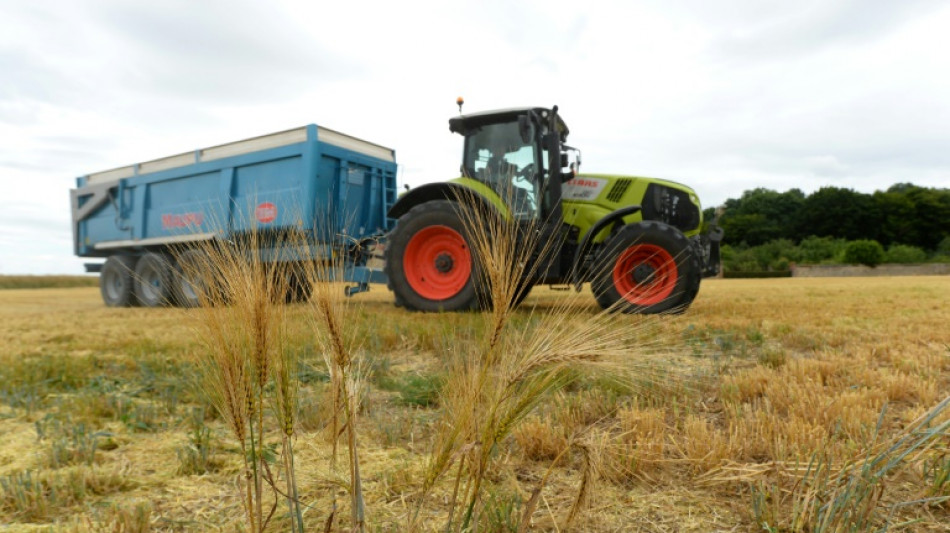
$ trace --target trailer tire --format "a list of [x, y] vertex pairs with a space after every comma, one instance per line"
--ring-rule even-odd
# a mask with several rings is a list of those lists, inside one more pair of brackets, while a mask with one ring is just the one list
[[309, 301], [313, 291], [311, 281], [306, 270], [307, 267], [303, 265], [294, 265], [285, 274], [287, 277], [286, 298], [285, 296], [286, 303], [301, 303]]
[[658, 313], [681, 313], [685, 311], [698, 293], [701, 276], [701, 265], [687, 239], [677, 228], [658, 221], [646, 221], [625, 226], [607, 240], [598, 255], [592, 286], [595, 297], [602, 308], [627, 313], [653, 314]]
[[385, 272], [388, 278], [388, 287], [394, 293], [396, 305], [411, 310], [430, 312], [475, 310], [480, 307], [475, 278], [477, 270], [474, 253], [469, 245], [468, 233], [455, 203], [447, 200], [433, 200], [416, 205], [398, 219], [385, 250]]
[[215, 272], [215, 268], [208, 253], [200, 249], [191, 249], [183, 252], [177, 257], [177, 261], [172, 273], [171, 283], [174, 300], [179, 307], [192, 308], [211, 304], [220, 299], [220, 292], [213, 293], [208, 291], [221, 291], [217, 285], [219, 281]]
[[137, 260], [133, 283], [135, 297], [143, 307], [156, 307], [170, 305], [174, 303], [172, 288], [172, 269], [168, 260], [162, 255], [154, 253], [146, 253]]
[[104, 302], [108, 307], [130, 307], [138, 304], [133, 292], [133, 278], [136, 261], [135, 257], [126, 255], [115, 255], [108, 257], [101, 270], [99, 283], [101, 295]]

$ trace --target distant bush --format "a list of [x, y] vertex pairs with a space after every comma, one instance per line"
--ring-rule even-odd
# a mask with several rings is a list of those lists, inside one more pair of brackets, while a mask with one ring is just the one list
[[810, 236], [801, 240], [799, 244], [800, 261], [803, 263], [816, 264], [834, 260], [842, 254], [848, 242], [843, 239], [837, 239], [830, 237], [824, 237]]
[[921, 263], [927, 261], [927, 253], [922, 249], [914, 246], [898, 244], [889, 246], [885, 253], [884, 260], [885, 263]]
[[762, 245], [753, 247], [739, 246], [734, 247], [727, 245], [722, 246], [722, 258], [724, 270], [733, 272], [742, 271], [787, 271], [791, 262], [798, 260], [797, 248], [793, 242], [785, 239], [779, 239]]
[[850, 241], [828, 237], [808, 236], [796, 245], [793, 241], [785, 239], [777, 239], [758, 246], [736, 245], [723, 245], [721, 251], [723, 272], [783, 272], [791, 269], [792, 264], [814, 265], [855, 264], [864, 264], [872, 267], [883, 263], [904, 264], [934, 262], [950, 262], [950, 237], [946, 238], [931, 252], [915, 246], [903, 244], [892, 244], [885, 250], [877, 241], [869, 240]]
[[869, 240], [864, 239], [852, 241], [848, 243], [844, 250], [844, 262], [851, 264], [861, 264], [871, 267], [875, 267], [884, 261], [885, 257], [885, 253], [881, 244], [874, 240]]
[[778, 271], [782, 272], [790, 270], [791, 261], [785, 257], [781, 257], [774, 260], [769, 263], [769, 271]]

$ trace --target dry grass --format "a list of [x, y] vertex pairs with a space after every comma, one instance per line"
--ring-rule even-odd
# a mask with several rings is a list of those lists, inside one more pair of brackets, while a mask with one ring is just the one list
[[98, 277], [93, 275], [80, 276], [54, 275], [0, 275], [0, 290], [5, 289], [26, 289], [49, 288], [92, 287], [98, 286]]
[[[497, 441], [484, 473], [480, 529], [501, 531], [518, 528], [526, 505], [536, 505], [529, 521], [538, 530], [562, 529], [572, 513], [574, 531], [702, 531], [725, 529], [760, 532], [765, 524], [777, 531], [848, 529], [847, 523], [820, 509], [841, 494], [852, 494], [853, 515], [876, 527], [915, 520], [903, 530], [942, 531], [950, 518], [949, 439], [945, 432], [913, 448], [911, 424], [948, 395], [950, 380], [950, 278], [918, 278], [735, 280], [707, 281], [690, 311], [679, 318], [613, 317], [619, 325], [638, 331], [629, 341], [663, 362], [631, 392], [628, 384], [583, 375], [539, 403]], [[0, 304], [0, 477], [24, 490], [0, 494], [0, 522], [19, 532], [59, 523], [66, 530], [112, 531], [120, 523], [130, 530], [179, 531], [233, 530], [243, 522], [244, 506], [234, 492], [235, 480], [245, 467], [223, 419], [205, 415], [214, 466], [200, 474], [183, 473], [179, 451], [193, 444], [193, 408], [211, 406], [184, 383], [195, 369], [189, 358], [200, 346], [190, 331], [201, 310], [163, 309], [106, 309], [95, 288], [4, 290]], [[425, 407], [402, 402], [399, 388], [411, 376], [448, 375], [459, 352], [457, 334], [479, 342], [490, 318], [480, 314], [416, 315], [394, 308], [384, 288], [374, 286], [347, 319], [368, 366], [359, 414], [355, 419], [367, 522], [372, 530], [401, 531], [416, 509], [444, 406], [440, 399]], [[295, 427], [294, 454], [305, 521], [311, 528], [323, 524], [340, 488], [328, 473], [333, 451], [324, 434], [329, 413], [312, 414], [332, 396], [330, 371], [310, 341], [294, 345], [301, 356], [299, 402], [314, 419]], [[72, 437], [80, 420], [87, 435], [102, 432], [91, 462], [52, 467], [49, 458], [57, 435]], [[532, 321], [554, 320], [564, 294], [537, 287], [522, 308], [507, 317], [513, 334]], [[444, 529], [455, 473], [451, 476], [434, 483], [418, 521], [422, 530]], [[312, 327], [310, 307], [294, 304], [285, 309], [288, 328], [301, 332]], [[862, 474], [877, 457], [891, 466], [875, 483], [861, 484]], [[589, 295], [581, 295], [578, 323], [599, 314]], [[38, 439], [36, 422], [59, 420], [62, 432]], [[674, 386], [660, 387], [670, 363], [676, 366]], [[289, 529], [285, 504], [271, 526]], [[55, 499], [43, 486], [70, 488]], [[946, 411], [928, 424], [931, 430], [948, 419]], [[514, 334], [509, 341], [530, 348], [528, 340]], [[148, 509], [122, 502], [150, 501]], [[555, 323], [570, 332], [571, 319]], [[281, 442], [276, 430], [265, 439]], [[577, 498], [583, 484], [587, 498]]]

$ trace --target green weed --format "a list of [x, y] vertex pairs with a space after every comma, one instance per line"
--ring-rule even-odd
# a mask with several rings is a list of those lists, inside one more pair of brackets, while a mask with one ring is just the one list
[[522, 505], [521, 498], [514, 494], [494, 488], [488, 490], [479, 523], [479, 530], [494, 533], [515, 533], [519, 532]]
[[787, 355], [784, 349], [778, 348], [765, 348], [758, 353], [757, 360], [761, 365], [776, 369], [784, 365], [787, 360]]
[[47, 466], [55, 469], [73, 465], [81, 465], [92, 466], [95, 462], [96, 453], [102, 443], [107, 441], [111, 443], [112, 434], [104, 431], [90, 431], [84, 423], [80, 423], [73, 425], [67, 425], [55, 417], [48, 415], [34, 423], [38, 439], [50, 443], [47, 452]]
[[45, 472], [21, 471], [0, 477], [0, 510], [24, 522], [39, 522], [46, 521], [65, 512], [71, 507], [84, 503], [89, 495], [103, 495], [126, 490], [134, 486], [123, 473], [109, 472], [87, 467], [71, 467], [65, 469]]
[[214, 459], [215, 449], [212, 431], [205, 423], [205, 410], [201, 407], [192, 409], [186, 421], [188, 426], [188, 443], [177, 449], [176, 453], [179, 463], [177, 471], [178, 475], [192, 475], [209, 473], [217, 470], [219, 463]]
[[[841, 465], [834, 465], [825, 454], [818, 452], [813, 455], [802, 477], [790, 491], [776, 485], [761, 484], [753, 490], [753, 508], [757, 523], [772, 529], [821, 533], [843, 531], [860, 532], [890, 526], [890, 514], [898, 507], [927, 504], [937, 501], [947, 501], [946, 496], [886, 505], [882, 503], [888, 480], [898, 472], [927, 459], [923, 454], [937, 442], [945, 439], [950, 429], [950, 420], [932, 425], [950, 404], [948, 397], [908, 426], [901, 434], [890, 441], [879, 445], [875, 442], [869, 443], [864, 456]], [[886, 408], [879, 417], [876, 439], [883, 424]]]
[[385, 390], [398, 392], [400, 402], [406, 405], [422, 407], [432, 407], [438, 405], [441, 390], [445, 382], [445, 377], [439, 374], [410, 373], [396, 378], [388, 378], [381, 381], [380, 386]]

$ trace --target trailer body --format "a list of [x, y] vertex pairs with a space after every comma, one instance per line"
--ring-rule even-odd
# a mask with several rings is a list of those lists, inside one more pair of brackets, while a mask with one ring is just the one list
[[[386, 215], [396, 200], [396, 163], [394, 150], [313, 124], [303, 127], [180, 154], [79, 177], [71, 194], [74, 250], [79, 257], [106, 258], [121, 255], [131, 262], [147, 253], [163, 253], [213, 239], [229, 240], [251, 231], [273, 232], [290, 231], [302, 232], [314, 241], [309, 248], [329, 253], [383, 235], [394, 223]], [[378, 281], [372, 272], [355, 264], [346, 270], [355, 282]]]

